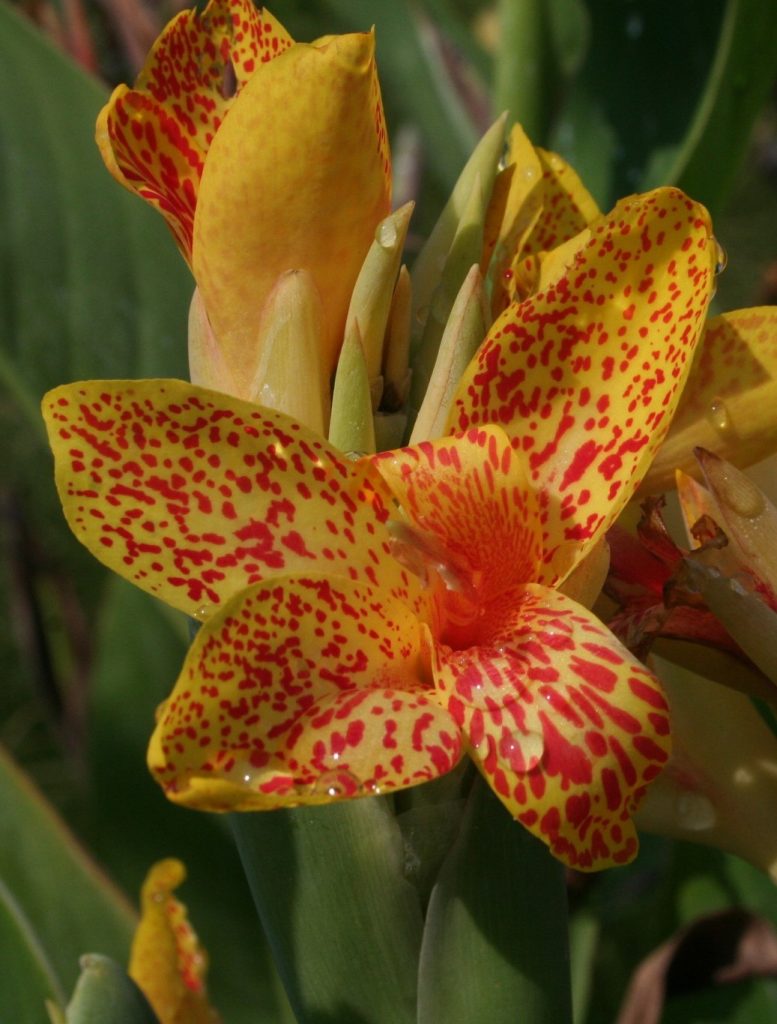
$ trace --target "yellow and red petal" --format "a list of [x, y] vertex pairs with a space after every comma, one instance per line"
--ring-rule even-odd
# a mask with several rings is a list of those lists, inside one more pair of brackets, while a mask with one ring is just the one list
[[570, 269], [545, 291], [507, 309], [497, 321], [463, 377], [448, 426], [452, 434], [489, 422], [499, 423], [524, 455], [532, 484], [540, 498], [545, 566], [540, 581], [549, 584], [563, 578], [596, 542], [633, 493], [667, 431], [686, 378], [712, 291], [716, 250], [707, 211], [676, 189], [664, 188], [619, 202], [612, 213], [591, 225], [591, 240], [582, 248]]
[[199, 182], [210, 144], [239, 92], [260, 66], [292, 45], [292, 38], [268, 11], [256, 8], [250, 0], [211, 0], [204, 11], [188, 10], [180, 12], [166, 27], [152, 49], [132, 91], [120, 85], [97, 118], [97, 141], [107, 167], [118, 181], [150, 202], [165, 216], [187, 261], [191, 259], [194, 213]]
[[200, 629], [169, 701], [163, 707], [149, 749], [148, 764], [172, 801], [207, 810], [259, 810], [375, 794], [418, 784], [450, 770], [461, 756], [460, 738], [450, 715], [436, 702], [433, 688], [424, 680], [428, 658], [424, 627], [412, 610], [382, 590], [365, 587], [339, 577], [315, 576], [278, 576], [238, 594]]
[[658, 681], [622, 647], [596, 617], [562, 594], [531, 584], [519, 590], [485, 618], [479, 645], [466, 650], [438, 649], [435, 660], [435, 682], [464, 735], [468, 750], [500, 800], [517, 819], [548, 845], [555, 856], [574, 868], [588, 871], [627, 862], [637, 853], [637, 840], [631, 817], [648, 785], [666, 762], [669, 750], [669, 712]]
[[45, 395], [43, 409], [56, 462], [56, 479], [65, 514], [74, 533], [104, 564], [173, 606], [203, 619], [235, 592], [276, 572], [327, 571], [383, 587], [412, 602], [419, 586], [390, 555], [390, 537], [386, 524], [394, 500], [371, 465], [349, 461], [318, 435], [279, 413], [178, 381], [94, 381], [63, 386]]
[[643, 490], [656, 493], [672, 486], [674, 470], [697, 472], [692, 449], [702, 447], [742, 468], [773, 453], [777, 444], [777, 306], [735, 310], [709, 320], [669, 434], [656, 456], [645, 479]]
[[174, 859], [167, 859], [153, 864], [143, 884], [141, 898], [141, 918], [133, 939], [128, 973], [145, 994], [161, 1024], [217, 1024], [219, 1017], [208, 1003], [205, 981], [207, 958], [188, 919], [186, 908], [172, 893], [184, 881], [186, 873], [182, 863]]
[[283, 272], [297, 268], [309, 271], [323, 300], [323, 360], [328, 372], [333, 369], [341, 341], [352, 288], [378, 224], [390, 209], [390, 170], [384, 118], [374, 59], [374, 38], [371, 33], [331, 37], [317, 45], [294, 45], [247, 84], [212, 144], [201, 184], [195, 220], [193, 268], [214, 330], [239, 385], [254, 364], [257, 324], [266, 295]]
[[526, 256], [550, 250], [570, 240], [601, 214], [597, 205], [572, 167], [557, 154], [533, 146], [519, 125], [511, 130], [507, 167], [498, 176], [487, 215], [484, 237], [484, 263], [493, 252], [494, 293], [492, 299], [492, 312], [495, 318], [519, 295], [523, 297], [525, 292], [518, 287], [517, 269]]
[[520, 454], [514, 450], [505, 432], [495, 425], [469, 430], [465, 435], [428, 442], [374, 456], [373, 462], [398, 501], [412, 529], [408, 542], [415, 538], [421, 553], [451, 572], [450, 583], [458, 582], [482, 605], [507, 588], [534, 578], [541, 556], [538, 510], [534, 493], [527, 484]]

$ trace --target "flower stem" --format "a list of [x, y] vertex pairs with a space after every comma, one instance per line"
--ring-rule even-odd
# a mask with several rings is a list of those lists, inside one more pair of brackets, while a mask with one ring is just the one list
[[428, 907], [419, 973], [419, 1024], [467, 1024], [477, 1019], [502, 1024], [571, 1024], [572, 1013], [564, 869], [541, 843], [515, 822], [479, 776], [474, 782], [460, 833], [442, 867]]

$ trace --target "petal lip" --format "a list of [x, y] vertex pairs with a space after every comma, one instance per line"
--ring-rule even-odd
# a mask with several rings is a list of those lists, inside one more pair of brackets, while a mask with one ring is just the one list
[[489, 425], [471, 430], [461, 437], [449, 437], [376, 455], [372, 461], [398, 501], [402, 512], [418, 537], [420, 554], [435, 558], [484, 606], [509, 587], [533, 579], [540, 563], [539, 513], [533, 490], [527, 484], [523, 466], [506, 433], [499, 426]]
[[562, 580], [597, 541], [632, 494], [667, 431], [687, 375], [713, 288], [716, 248], [707, 211], [675, 188], [666, 188], [620, 201], [611, 213], [590, 225], [591, 237], [569, 270], [544, 291], [508, 308], [495, 324], [463, 377], [448, 428], [453, 434], [486, 422], [499, 422], [526, 457], [530, 482], [540, 495], [545, 567], [539, 581], [548, 584]]
[[479, 644], [464, 652], [440, 648], [433, 663], [435, 681], [466, 738], [468, 752], [505, 807], [569, 866], [588, 871], [629, 862], [637, 852], [637, 840], [631, 817], [648, 785], [665, 764], [670, 750], [668, 708], [658, 682], [590, 612], [557, 592], [531, 583], [501, 601], [500, 613], [485, 617]]
[[451, 770], [461, 757], [461, 740], [452, 718], [437, 701], [423, 667], [425, 649], [423, 625], [410, 608], [389, 595], [342, 578], [316, 574], [308, 576], [278, 576], [239, 593], [204, 625], [195, 639], [175, 687], [160, 716], [149, 747], [148, 759], [151, 770], [172, 801], [207, 810], [262, 810], [371, 795], [415, 785]]

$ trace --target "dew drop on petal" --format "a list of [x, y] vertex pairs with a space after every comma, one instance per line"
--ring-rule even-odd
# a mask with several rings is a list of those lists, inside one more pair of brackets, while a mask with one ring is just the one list
[[500, 742], [500, 755], [508, 761], [512, 770], [521, 773], [529, 772], [536, 768], [542, 759], [544, 752], [544, 737], [538, 732], [530, 731], [526, 733], [518, 732], [506, 734]]
[[724, 248], [717, 239], [713, 237], [713, 241], [715, 246], [716, 261], [715, 266], [715, 275], [718, 276], [726, 269], [728, 261], [728, 257]]
[[679, 825], [688, 831], [699, 832], [705, 831], [715, 826], [717, 822], [717, 813], [711, 800], [702, 794], [694, 792], [683, 792], [677, 798], [675, 809], [676, 817]]
[[353, 797], [361, 794], [362, 788], [360, 780], [351, 772], [343, 768], [322, 773], [310, 786], [310, 794], [325, 799], [333, 799]]
[[531, 165], [527, 165], [521, 169], [520, 174], [523, 180], [528, 182], [534, 180], [537, 176], [537, 169]]
[[711, 401], [707, 414], [707, 418], [722, 440], [728, 440], [732, 439], [735, 433], [730, 413], [724, 401], [721, 398], [717, 397]]
[[398, 235], [397, 229], [395, 223], [391, 220], [387, 220], [380, 223], [376, 231], [375, 238], [379, 245], [384, 249], [391, 250], [396, 246]]
[[200, 622], [204, 622], [208, 618], [210, 614], [210, 610], [209, 606], [203, 605], [194, 612], [192, 616], [196, 621]]

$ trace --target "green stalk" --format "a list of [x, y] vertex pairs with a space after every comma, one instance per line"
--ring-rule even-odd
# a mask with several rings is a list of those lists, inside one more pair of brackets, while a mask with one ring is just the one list
[[535, 144], [542, 144], [546, 138], [554, 89], [554, 78], [549, 37], [548, 14], [548, 0], [500, 0], [498, 7], [500, 23], [500, 44], [495, 65], [494, 110], [508, 110], [510, 123], [519, 122]]
[[368, 798], [316, 807], [232, 815], [230, 820], [251, 891], [298, 1024], [416, 1024], [416, 985], [422, 921], [417, 891], [404, 876], [405, 853], [401, 835], [389, 803], [383, 798]]
[[480, 776], [476, 777], [459, 834], [441, 870], [429, 903], [420, 963], [418, 1024], [470, 1024], [474, 1021], [503, 1024], [571, 1024], [572, 1016], [564, 868], [535, 837], [514, 821]]

